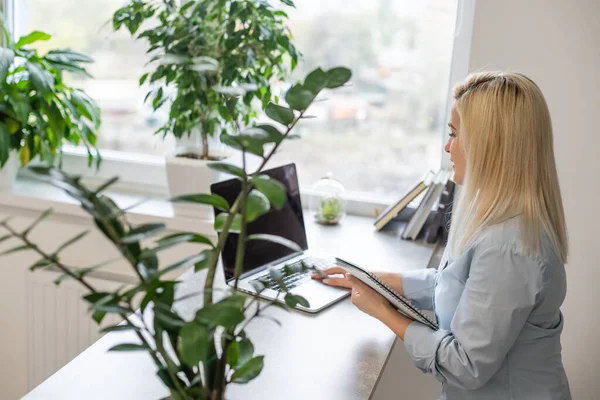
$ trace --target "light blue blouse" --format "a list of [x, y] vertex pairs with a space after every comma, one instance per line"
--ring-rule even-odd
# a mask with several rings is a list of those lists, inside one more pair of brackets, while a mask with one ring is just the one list
[[402, 274], [404, 292], [418, 307], [433, 310], [440, 329], [435, 331], [418, 322], [412, 322], [406, 330], [404, 344], [415, 365], [424, 372], [433, 374], [442, 384], [442, 400], [497, 399], [522, 399], [567, 400], [571, 399], [569, 386], [562, 362], [560, 336], [563, 326], [563, 317], [559, 309], [566, 295], [566, 282], [564, 266], [558, 259], [551, 243], [543, 239], [541, 257], [535, 258], [525, 256], [520, 247], [518, 218], [514, 218], [503, 223], [484, 229], [480, 241], [454, 260], [450, 259], [446, 250], [439, 269], [425, 269]]

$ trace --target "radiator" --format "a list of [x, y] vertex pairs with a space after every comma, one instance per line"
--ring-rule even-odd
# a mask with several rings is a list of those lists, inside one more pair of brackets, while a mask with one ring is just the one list
[[[27, 375], [28, 391], [34, 388], [69, 362], [101, 337], [98, 332], [101, 328], [92, 320], [88, 310], [88, 305], [81, 297], [87, 293], [85, 289], [80, 287], [77, 282], [65, 281], [58, 288], [53, 282], [60, 274], [52, 272], [36, 272], [27, 274], [27, 352], [28, 368]], [[123, 285], [120, 283], [95, 279], [93, 283], [97, 290], [114, 290]], [[101, 326], [117, 323], [121, 320], [118, 316], [107, 316]]]

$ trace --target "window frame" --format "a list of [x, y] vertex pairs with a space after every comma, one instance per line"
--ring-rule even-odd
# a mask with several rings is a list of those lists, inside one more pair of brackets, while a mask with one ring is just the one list
[[[81, 175], [88, 181], [94, 183], [107, 180], [115, 176], [119, 176], [119, 184], [114, 189], [141, 194], [164, 196], [168, 195], [168, 189], [165, 157], [111, 150], [101, 150], [103, 159], [99, 169], [89, 168], [87, 154], [84, 149], [80, 149], [73, 146], [64, 146], [63, 151], [63, 170]], [[448, 95], [445, 110], [448, 118], [453, 103], [452, 88], [456, 83], [464, 79], [468, 74], [472, 32], [476, 0], [457, 0], [457, 10], [453, 48], [449, 79]], [[347, 211], [349, 214], [373, 216], [385, 209], [392, 199], [386, 199], [370, 197], [367, 193], [348, 193]], [[24, 25], [26, 10], [24, 3], [17, 0], [2, 0], [4, 5], [6, 22], [10, 32], [21, 33]], [[302, 199], [306, 208], [315, 194], [309, 187], [301, 186]], [[442, 153], [440, 167], [444, 168], [450, 165], [449, 158], [442, 147], [439, 151]], [[445, 142], [446, 128], [439, 133], [443, 137], [442, 141]], [[27, 171], [21, 169], [19, 176], [28, 175]], [[178, 141], [177, 146], [182, 143]]]

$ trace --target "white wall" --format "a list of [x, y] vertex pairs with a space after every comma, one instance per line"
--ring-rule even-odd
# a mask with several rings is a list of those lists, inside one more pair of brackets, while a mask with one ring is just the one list
[[514, 70], [526, 74], [540, 86], [546, 97], [552, 115], [555, 135], [555, 150], [570, 239], [571, 253], [568, 265], [568, 294], [564, 305], [565, 327], [562, 339], [563, 357], [575, 399], [600, 399], [600, 321], [598, 307], [600, 303], [600, 238], [597, 234], [600, 227], [600, 217], [596, 209], [600, 195], [600, 45], [600, 0], [478, 0], [476, 6], [469, 70], [488, 69]]

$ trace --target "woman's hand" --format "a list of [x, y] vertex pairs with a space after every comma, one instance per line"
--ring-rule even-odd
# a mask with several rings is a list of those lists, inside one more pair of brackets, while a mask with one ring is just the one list
[[381, 320], [393, 310], [393, 306], [381, 295], [359, 280], [351, 276], [351, 274], [347, 273], [345, 278], [350, 284], [352, 288], [352, 303], [362, 311], [375, 318]]
[[[312, 278], [316, 280], [321, 280], [325, 284], [332, 286], [341, 287], [350, 289], [352, 287], [350, 283], [344, 276], [347, 273], [344, 269], [338, 266], [335, 266], [322, 271], [325, 275], [330, 276], [327, 278], [323, 278], [317, 273], [312, 274]], [[341, 275], [341, 277], [330, 277], [333, 275]]]
[[[312, 274], [312, 278], [316, 280], [320, 280], [325, 284], [332, 286], [347, 288], [351, 288], [349, 281], [345, 278], [346, 270], [338, 266], [335, 266], [322, 271], [325, 275], [331, 276], [327, 278], [323, 278], [317, 273]], [[401, 275], [397, 273], [381, 272], [373, 272], [373, 274], [379, 278], [398, 293], [404, 295]], [[330, 277], [333, 275], [340, 275], [340, 277]]]

